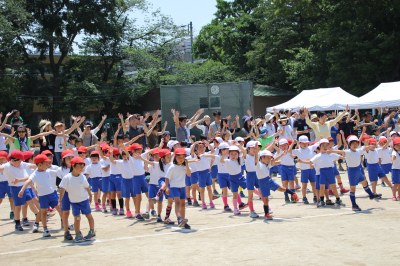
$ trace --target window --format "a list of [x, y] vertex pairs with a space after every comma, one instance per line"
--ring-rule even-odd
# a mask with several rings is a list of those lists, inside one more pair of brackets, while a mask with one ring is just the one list
[[200, 97], [200, 108], [205, 108], [203, 109], [209, 108], [209, 101], [208, 97]]
[[221, 106], [220, 101], [220, 97], [218, 96], [211, 96], [209, 100], [210, 100], [210, 108], [220, 108]]

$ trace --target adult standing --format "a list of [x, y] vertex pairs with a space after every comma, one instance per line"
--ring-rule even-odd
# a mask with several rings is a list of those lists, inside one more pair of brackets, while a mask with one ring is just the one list
[[293, 130], [295, 131], [295, 135], [297, 135], [297, 139], [301, 136], [307, 136], [308, 139], [310, 139], [310, 127], [307, 125], [306, 120], [306, 115], [304, 111], [304, 107], [299, 110], [299, 117], [294, 121], [293, 126]]
[[209, 130], [209, 134], [211, 135], [210, 139], [212, 139], [214, 138], [216, 133], [220, 131], [221, 117], [221, 112], [219, 111], [214, 111], [213, 114], [214, 121], [210, 124]]
[[[147, 133], [147, 131], [143, 126], [141, 122], [147, 120], [148, 116], [147, 115], [142, 120], [140, 114], [133, 114], [128, 117], [128, 121], [129, 125], [127, 132], [129, 136], [130, 140], [131, 139], [145, 133]], [[146, 143], [146, 138], [147, 137], [143, 136], [137, 140], [133, 143], [138, 143], [142, 145], [143, 149], [147, 146]]]

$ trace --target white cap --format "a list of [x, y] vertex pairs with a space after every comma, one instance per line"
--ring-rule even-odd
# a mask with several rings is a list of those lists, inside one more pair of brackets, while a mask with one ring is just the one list
[[241, 137], [237, 137], [236, 136], [235, 141], [240, 142], [244, 142], [244, 139]]
[[167, 142], [167, 147], [171, 150], [173, 147], [174, 146], [179, 143], [179, 142], [175, 140], [171, 140]]
[[395, 131], [391, 131], [389, 135], [391, 136], [395, 134], [399, 134], [399, 133]]
[[230, 146], [229, 149], [229, 151], [238, 151], [239, 152], [240, 151], [239, 147], [235, 146]]
[[222, 138], [220, 137], [215, 137], [214, 140], [215, 140], [219, 143], [220, 143], [224, 142]]
[[299, 137], [298, 141], [302, 143], [309, 143], [310, 142], [307, 136], [305, 135], [303, 135]]
[[250, 141], [246, 144], [246, 148], [252, 148], [256, 147], [257, 143], [256, 145], [256, 141]]
[[269, 122], [273, 117], [274, 116], [270, 113], [267, 113], [265, 116], [266, 122]]
[[324, 138], [319, 141], [319, 145], [321, 145], [323, 143], [328, 143], [329, 145], [329, 140], [325, 138]]
[[220, 144], [218, 148], [218, 149], [222, 150], [220, 149], [229, 149], [229, 147], [230, 147], [228, 143], [224, 142]]
[[348, 137], [347, 142], [349, 143], [353, 141], [359, 141], [358, 137], [354, 135], [352, 135]]
[[280, 141], [278, 142], [280, 146], [281, 145], [288, 144], [288, 143], [287, 139], [283, 138], [278, 140]]
[[260, 141], [256, 141], [255, 140], [256, 146], [262, 146], [262, 145]]
[[259, 152], [259, 157], [264, 156], [271, 156], [272, 158], [273, 154], [268, 150], [264, 150]]

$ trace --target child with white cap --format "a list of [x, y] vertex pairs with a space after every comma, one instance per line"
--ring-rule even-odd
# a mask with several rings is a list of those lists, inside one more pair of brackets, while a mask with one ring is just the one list
[[300, 165], [301, 172], [302, 194], [304, 204], [310, 204], [306, 196], [306, 190], [308, 182], [310, 182], [314, 196], [314, 203], [318, 202], [317, 201], [317, 196], [315, 187], [316, 175], [315, 169], [310, 166], [310, 164], [304, 162], [311, 160], [315, 155], [315, 151], [318, 147], [320, 143], [316, 143], [313, 145], [309, 145], [310, 141], [306, 135], [303, 135], [298, 138], [299, 148], [292, 151], [292, 154], [298, 157]]
[[[400, 200], [400, 138], [398, 137], [393, 140], [393, 144], [392, 161], [393, 163], [392, 168], [392, 172], [393, 196], [392, 200]], [[398, 193], [398, 197], [396, 199], [396, 192]]]

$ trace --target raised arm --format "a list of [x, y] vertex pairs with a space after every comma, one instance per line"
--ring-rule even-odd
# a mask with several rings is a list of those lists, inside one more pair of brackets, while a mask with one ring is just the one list
[[173, 120], [175, 124], [175, 127], [176, 129], [180, 127], [179, 120], [179, 111], [174, 110], [176, 109], [171, 109], [171, 112], [173, 116]]
[[[10, 111], [9, 113], [7, 113], [5, 118], [4, 118], [3, 122], [0, 127], [0, 131], [4, 129], [6, 125], [9, 118], [12, 114]], [[2, 112], [1, 114], [0, 118], [2, 116]]]
[[103, 115], [102, 118], [102, 119], [99, 124], [98, 124], [96, 128], [92, 129], [96, 132], [98, 132], [100, 130], [104, 123], [107, 118], [107, 115]]
[[126, 146], [129, 146], [130, 145], [136, 141], [140, 138], [144, 136], [145, 134], [143, 133], [131, 139], [129, 142], [123, 144]]

